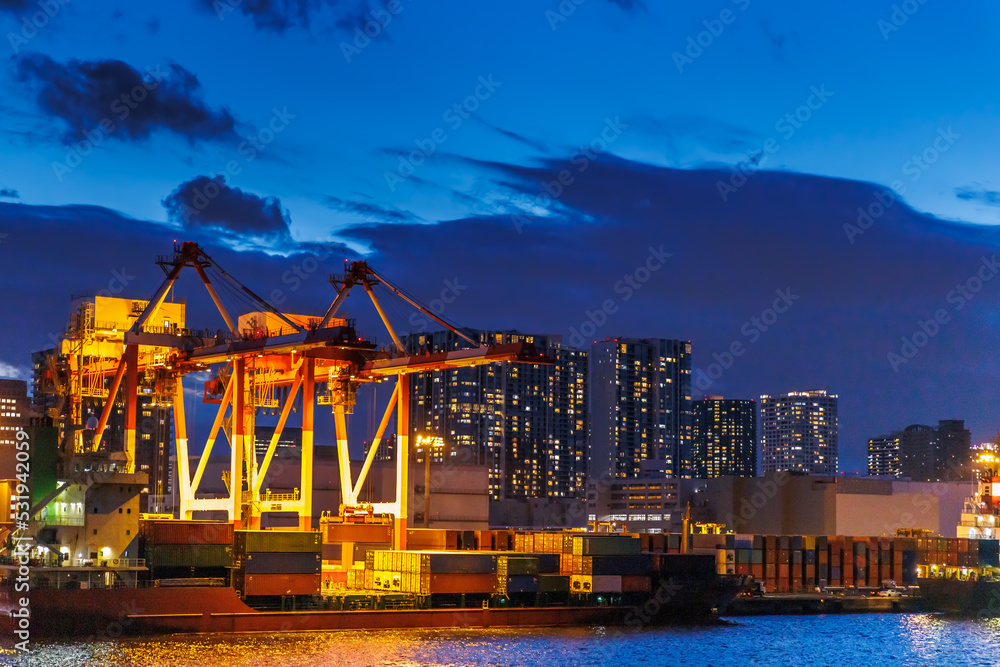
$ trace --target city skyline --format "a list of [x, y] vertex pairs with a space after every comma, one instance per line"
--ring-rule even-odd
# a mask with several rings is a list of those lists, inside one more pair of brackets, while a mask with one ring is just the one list
[[[28, 379], [32, 352], [47, 348], [63, 328], [68, 297], [82, 289], [147, 299], [160, 279], [153, 261], [179, 239], [196, 239], [231, 273], [290, 312], [310, 312], [329, 303], [333, 288], [324, 281], [346, 257], [363, 257], [455, 323], [482, 329], [559, 333], [568, 344], [621, 337], [691, 340], [693, 393], [746, 397], [827, 386], [841, 395], [841, 470], [864, 473], [867, 439], [893, 428], [939, 418], [962, 418], [978, 442], [997, 433], [993, 313], [1000, 307], [996, 234], [998, 183], [990, 176], [997, 124], [990, 67], [967, 64], [994, 62], [997, 8], [981, 1], [951, 8], [923, 3], [910, 15], [855, 0], [835, 7], [774, 9], [742, 0], [726, 4], [726, 22], [717, 10], [601, 0], [563, 8], [516, 1], [488, 11], [450, 2], [425, 11], [402, 1], [395, 15], [370, 3], [228, 3], [220, 13], [201, 1], [120, 9], [111, 2], [65, 3], [35, 26], [35, 2], [0, 3], [0, 25], [8, 53], [0, 118], [0, 260], [5, 264], [6, 326], [0, 333], [0, 375]], [[210, 302], [191, 303], [190, 323], [218, 329]], [[428, 332], [429, 319], [403, 319], [407, 334]], [[351, 312], [371, 331], [378, 329], [374, 312]], [[924, 77], [925, 71], [949, 71], [948, 78]]]

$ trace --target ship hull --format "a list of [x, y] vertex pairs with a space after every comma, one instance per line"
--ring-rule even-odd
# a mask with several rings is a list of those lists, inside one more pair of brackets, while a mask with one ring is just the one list
[[743, 588], [738, 582], [718, 581], [702, 586], [676, 585], [663, 587], [642, 604], [630, 606], [582, 606], [462, 608], [403, 610], [308, 611], [259, 611], [246, 606], [232, 588], [215, 587], [110, 589], [102, 590], [36, 590], [30, 592], [31, 632], [32, 637], [70, 637], [76, 639], [98, 639], [129, 635], [145, 635], [179, 633], [227, 633], [436, 628], [541, 627], [615, 626], [638, 627], [680, 623], [703, 623], [717, 619], [717, 615]]
[[1000, 617], [1000, 582], [979, 580], [973, 581], [950, 579], [943, 578], [920, 578], [918, 581], [924, 606], [926, 610], [971, 617]]

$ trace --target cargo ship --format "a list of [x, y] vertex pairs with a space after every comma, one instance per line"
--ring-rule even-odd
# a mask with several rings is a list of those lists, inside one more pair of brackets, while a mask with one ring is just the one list
[[[749, 583], [745, 577], [718, 574], [713, 555], [641, 551], [639, 535], [581, 533], [577, 531], [545, 534], [546, 545], [568, 553], [531, 553], [503, 550], [416, 550], [364, 549], [364, 563], [351, 568], [350, 587], [324, 584], [321, 532], [253, 530], [233, 532], [232, 525], [203, 522], [149, 521], [143, 529], [144, 565], [131, 580], [97, 563], [85, 574], [66, 567], [34, 567], [28, 593], [31, 635], [74, 638], [173, 633], [223, 633], [467, 627], [652, 626], [665, 624], [712, 622]], [[0, 608], [15, 611], [19, 595], [10, 584], [16, 567], [7, 565], [8, 583], [0, 593]], [[478, 531], [513, 539], [500, 546], [534, 547], [534, 540], [512, 531]]]
[[998, 518], [1000, 514], [1000, 478], [997, 468], [1000, 461], [994, 451], [986, 450], [979, 453], [978, 460], [980, 473], [976, 480], [976, 490], [966, 501], [957, 530], [958, 539], [946, 541], [958, 544], [949, 549], [946, 556], [938, 556], [936, 564], [924, 568], [918, 581], [925, 607], [929, 610], [964, 616], [987, 617], [1000, 617], [1000, 558], [997, 537]]

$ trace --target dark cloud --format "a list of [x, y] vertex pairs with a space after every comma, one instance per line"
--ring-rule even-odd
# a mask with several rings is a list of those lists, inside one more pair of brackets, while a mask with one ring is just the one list
[[[549, 217], [480, 216], [430, 225], [359, 226], [343, 234], [373, 249], [373, 266], [392, 265], [396, 281], [417, 295], [438, 293], [445, 278], [469, 286], [444, 315], [464, 325], [562, 333], [568, 341], [584, 322], [603, 321], [590, 340], [619, 335], [674, 337], [693, 341], [695, 368], [704, 370], [739, 342], [745, 351], [707, 392], [746, 398], [787, 390], [827, 386], [841, 397], [841, 469], [864, 471], [865, 439], [906, 425], [953, 417], [967, 420], [977, 438], [992, 437], [996, 425], [991, 406], [1000, 400], [1000, 389], [981, 394], [1000, 370], [991, 345], [1000, 298], [1000, 278], [994, 279], [957, 311], [954, 290], [992, 262], [1000, 241], [995, 229], [940, 221], [897, 201], [869, 224], [858, 213], [871, 209], [884, 188], [874, 184], [783, 172], [758, 171], [724, 202], [718, 187], [733, 175], [729, 169], [686, 170], [663, 168], [605, 156], [582, 168], [566, 159], [548, 159], [537, 166], [467, 161], [467, 170], [486, 175], [499, 191], [553, 212]], [[950, 318], [925, 347], [894, 372], [887, 357], [940, 309]], [[751, 338], [752, 323], [788, 288], [797, 298], [789, 311]], [[616, 291], [660, 247], [673, 255], [636, 290]], [[553, 201], [543, 184], [556, 184], [564, 171], [573, 177]], [[434, 257], [434, 264], [412, 261], [413, 257]], [[607, 299], [613, 299], [613, 313], [602, 312]], [[850, 225], [863, 233], [849, 237]]]
[[1000, 206], [1000, 192], [996, 191], [969, 187], [956, 188], [956, 197], [968, 201], [974, 201], [991, 206]]
[[[695, 367], [704, 370], [740, 342], [744, 351], [706, 392], [738, 398], [812, 387], [828, 387], [840, 396], [840, 438], [842, 470], [864, 470], [866, 438], [914, 423], [933, 423], [942, 418], [964, 419], [980, 441], [994, 436], [1000, 360], [995, 356], [996, 314], [1000, 309], [1000, 278], [990, 278], [959, 311], [948, 295], [978, 275], [987, 275], [1000, 241], [996, 229], [937, 220], [895, 200], [850, 240], [844, 225], [859, 225], [859, 211], [873, 211], [885, 188], [875, 184], [784, 172], [759, 171], [723, 201], [718, 186], [733, 177], [730, 169], [675, 170], [606, 156], [585, 165], [551, 157], [533, 166], [466, 160], [463, 173], [475, 174], [499, 196], [526, 199], [555, 214], [531, 218], [519, 231], [511, 215], [483, 215], [433, 224], [372, 222], [347, 229], [339, 235], [373, 251], [366, 259], [389, 279], [425, 304], [438, 297], [450, 282], [463, 288], [441, 315], [460, 325], [562, 334], [568, 341], [584, 322], [603, 321], [591, 338], [620, 335], [674, 337], [692, 341]], [[0, 349], [11, 350], [2, 360], [18, 367], [29, 363], [23, 350], [66, 322], [65, 298], [82, 287], [103, 287], [123, 263], [137, 279], [128, 292], [148, 296], [163, 277], [149, 262], [154, 255], [167, 252], [177, 228], [134, 220], [95, 207], [38, 207], [0, 203], [6, 237], [0, 245], [0, 263], [6, 268], [9, 324], [0, 329]], [[324, 264], [293, 292], [281, 277], [303, 257], [274, 258], [260, 252], [236, 252], [219, 241], [218, 227], [198, 225], [185, 230], [228, 270], [261, 295], [282, 288], [287, 312], [321, 313], [332, 300], [325, 274], [338, 270], [344, 251], [323, 252]], [[894, 373], [887, 359], [941, 310], [949, 319]], [[794, 304], [752, 339], [745, 332], [776, 299], [776, 290], [791, 290]], [[213, 327], [210, 301], [202, 313], [189, 304], [189, 320], [197, 327]], [[556, 182], [563, 171], [573, 176], [552, 205], [543, 184]], [[659, 248], [673, 255], [649, 275], [639, 271]], [[366, 332], [382, 336], [374, 315], [358, 320]], [[626, 276], [638, 281], [639, 289], [617, 290]]]
[[154, 35], [158, 34], [161, 26], [159, 18], [154, 17], [144, 25], [150, 33]]
[[96, 131], [121, 140], [141, 140], [157, 129], [168, 130], [191, 141], [237, 140], [236, 121], [229, 109], [210, 107], [202, 101], [202, 87], [196, 76], [177, 64], [150, 66], [141, 71], [123, 62], [115, 60], [57, 62], [45, 54], [27, 54], [16, 62], [16, 77], [34, 91], [37, 104], [42, 111], [65, 122], [68, 128], [63, 140], [72, 142]]
[[236, 240], [244, 238], [283, 243], [290, 242], [290, 214], [282, 209], [280, 201], [274, 197], [261, 197], [227, 185], [224, 177], [220, 175], [214, 179], [204, 176], [199, 176], [180, 185], [162, 201], [169, 220], [188, 229], [209, 228], [220, 231], [229, 239]]
[[7, 188], [0, 188], [0, 198], [19, 199], [19, 195], [18, 191], [13, 189]]
[[680, 145], [684, 142], [691, 142], [716, 152], [725, 153], [743, 152], [754, 149], [759, 149], [765, 140], [759, 133], [744, 127], [702, 116], [683, 114], [676, 114], [662, 119], [645, 116], [639, 116], [631, 121], [637, 129], [653, 135], [663, 143], [664, 150], [670, 158], [680, 161], [687, 151]]
[[[342, 31], [352, 31], [375, 19], [374, 11], [385, 11], [385, 2], [380, 2], [373, 5], [367, 0], [193, 0], [196, 7], [219, 16], [223, 21], [230, 12], [235, 11], [251, 18], [255, 26], [259, 30], [281, 33], [291, 29], [309, 30], [313, 29], [324, 30], [326, 25], [331, 24]], [[379, 36], [384, 36], [384, 30]]]
[[391, 207], [387, 207], [372, 203], [354, 200], [347, 200], [333, 196], [326, 196], [323, 201], [332, 209], [364, 217], [374, 221], [391, 222], [414, 222], [423, 221], [420, 217], [409, 211]]
[[789, 43], [799, 43], [797, 31], [792, 27], [784, 31], [773, 30], [768, 19], [762, 19], [761, 24], [761, 31], [771, 48], [771, 57], [778, 62], [785, 63], [786, 59], [785, 55], [786, 47]]
[[501, 135], [511, 139], [542, 153], [550, 153], [550, 148], [540, 141], [534, 140], [512, 131], [497, 126], [483, 119], [477, 115], [472, 115], [476, 120]]
[[645, 3], [641, 0], [605, 0], [610, 3], [614, 4], [627, 11], [638, 10], [645, 10]]
[[27, 8], [30, 0], [0, 0], [0, 11], [20, 11]]

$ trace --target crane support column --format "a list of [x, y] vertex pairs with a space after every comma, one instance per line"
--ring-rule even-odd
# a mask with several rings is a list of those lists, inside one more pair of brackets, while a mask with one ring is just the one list
[[[126, 383], [124, 400], [125, 410], [125, 444], [126, 468], [128, 473], [135, 473], [136, 441], [136, 426], [138, 407], [138, 344], [126, 345], [124, 357], [126, 368]], [[109, 401], [114, 399], [110, 396]]]
[[230, 381], [235, 383], [232, 399], [232, 432], [230, 482], [231, 504], [230, 516], [234, 524], [234, 529], [240, 529], [241, 525], [243, 492], [242, 494], [245, 419], [246, 405], [246, 360], [242, 357], [238, 357], [235, 362], [235, 371]]
[[406, 550], [406, 538], [408, 507], [409, 484], [408, 480], [409, 462], [409, 403], [410, 399], [409, 382], [408, 376], [404, 373], [398, 376], [397, 383], [398, 401], [396, 406], [397, 414], [397, 445], [396, 449], [397, 461], [397, 499], [396, 506], [398, 510], [394, 523], [394, 548], [398, 550]]
[[303, 393], [302, 408], [302, 438], [300, 490], [301, 508], [299, 514], [299, 529], [304, 530], [312, 530], [313, 461], [315, 390], [315, 358], [307, 357], [303, 364], [303, 376], [302, 389]]

